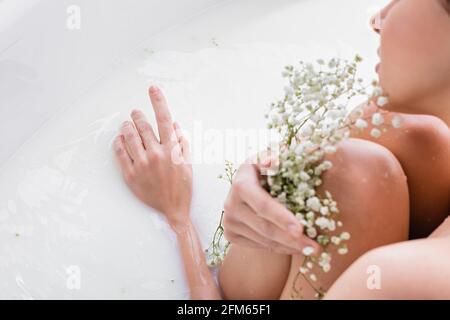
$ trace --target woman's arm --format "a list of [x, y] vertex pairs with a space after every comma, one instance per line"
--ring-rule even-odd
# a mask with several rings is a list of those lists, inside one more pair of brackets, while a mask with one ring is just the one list
[[206, 299], [210, 300], [215, 299], [221, 299], [220, 291], [214, 280], [212, 275], [206, 263], [204, 252], [200, 243], [197, 231], [190, 220], [178, 225], [171, 225], [172, 228], [176, 234], [184, 266], [185, 272], [190, 290], [191, 299], [197, 300], [200, 299]]
[[146, 120], [142, 112], [134, 110], [132, 114], [133, 123], [128, 121], [123, 124], [120, 135], [116, 138], [114, 145], [116, 154], [122, 173], [127, 184], [135, 195], [144, 203], [160, 212], [166, 217], [169, 224], [176, 234], [180, 248], [192, 299], [220, 299], [219, 291], [207, 266], [198, 236], [189, 216], [192, 194], [192, 167], [190, 163], [190, 156], [189, 145], [178, 125], [173, 124], [167, 103], [163, 94], [158, 88], [152, 87], [149, 91], [150, 98], [153, 106], [158, 126], [159, 140], [152, 127]]

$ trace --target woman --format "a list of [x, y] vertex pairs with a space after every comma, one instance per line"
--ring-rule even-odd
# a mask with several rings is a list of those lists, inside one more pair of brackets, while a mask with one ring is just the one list
[[[338, 152], [329, 159], [336, 165], [324, 175], [324, 182], [319, 191], [329, 190], [337, 200], [346, 229], [352, 234], [349, 254], [333, 259], [333, 269], [313, 285], [329, 292], [324, 298], [450, 298], [450, 286], [446, 280], [450, 274], [450, 220], [443, 221], [450, 212], [450, 43], [450, 0], [394, 0], [372, 21], [374, 29], [381, 37], [379, 76], [381, 85], [390, 97], [389, 111], [402, 113], [403, 127], [398, 130], [391, 130], [375, 140], [355, 130], [352, 138], [339, 145]], [[196, 232], [189, 218], [192, 170], [188, 163], [189, 147], [178, 126], [173, 125], [167, 105], [161, 92], [156, 88], [151, 88], [150, 95], [157, 119], [160, 141], [140, 111], [132, 112], [133, 123], [126, 122], [115, 144], [117, 154], [126, 181], [135, 194], [148, 205], [164, 213], [178, 237], [192, 298], [274, 299], [283, 298], [313, 298], [315, 293], [307, 280], [296, 276], [303, 259], [301, 252], [307, 246], [317, 249], [317, 245], [303, 235], [301, 227], [290, 212], [267, 194], [259, 185], [259, 172], [264, 163], [257, 165], [245, 164], [240, 167], [225, 205], [225, 235], [232, 243], [230, 251], [221, 267], [219, 277], [222, 292], [217, 288], [206, 266]], [[369, 114], [374, 111], [367, 105], [363, 111]], [[405, 241], [420, 236], [421, 240]]]

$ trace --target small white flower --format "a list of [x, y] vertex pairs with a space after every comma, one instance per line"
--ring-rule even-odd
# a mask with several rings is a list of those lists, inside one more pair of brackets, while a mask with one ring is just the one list
[[302, 193], [306, 191], [307, 189], [308, 191], [309, 185], [307, 183], [303, 182], [302, 182], [298, 184], [297, 189], [298, 191]]
[[294, 91], [292, 87], [288, 86], [286, 86], [285, 89], [285, 94], [289, 97], [294, 95]]
[[306, 218], [310, 220], [313, 219], [314, 219], [315, 215], [314, 212], [309, 212], [306, 214]]
[[324, 170], [328, 170], [331, 169], [333, 165], [331, 161], [325, 160], [327, 161], [325, 161], [321, 164], [324, 169]]
[[331, 255], [327, 252], [322, 252], [320, 258], [322, 264], [327, 263], [329, 263], [331, 260]]
[[336, 147], [332, 146], [326, 146], [324, 149], [324, 150], [327, 154], [331, 154], [336, 152], [337, 151]]
[[320, 213], [325, 216], [329, 215], [330, 212], [329, 211], [328, 207], [321, 207], [320, 209]]
[[374, 87], [373, 90], [373, 96], [381, 96], [383, 92], [382, 88], [378, 86], [376, 87]]
[[309, 271], [308, 269], [304, 267], [300, 267], [299, 270], [300, 273], [305, 274]]
[[384, 119], [382, 115], [379, 113], [374, 113], [372, 116], [372, 124], [378, 126], [384, 123]]
[[306, 232], [308, 237], [312, 238], [313, 240], [317, 235], [317, 230], [315, 228], [311, 227], [312, 228], [307, 228]]
[[309, 256], [315, 252], [313, 251], [315, 251], [313, 247], [309, 246], [308, 246], [304, 248], [303, 248], [302, 252], [304, 256]]
[[340, 117], [341, 113], [340, 111], [336, 110], [330, 110], [329, 112], [328, 110], [327, 116], [334, 120], [338, 119]]
[[341, 240], [341, 238], [334, 236], [332, 236], [331, 241], [333, 244], [338, 245], [340, 244]]
[[319, 198], [316, 197], [312, 197], [307, 200], [306, 204], [310, 209], [314, 211], [319, 212], [321, 206]]
[[281, 123], [281, 119], [282, 120], [280, 115], [278, 113], [274, 113], [273, 115], [272, 113], [271, 119], [273, 124], [276, 124], [274, 125]]
[[310, 277], [311, 280], [315, 282], [316, 280], [317, 282], [317, 278], [315, 274], [311, 274]]
[[295, 152], [298, 156], [302, 156], [304, 152], [304, 145], [301, 144], [297, 146], [296, 145]]
[[348, 253], [348, 249], [346, 247], [342, 247], [338, 249], [338, 252], [340, 255], [344, 255]]
[[[335, 206], [337, 205], [331, 205], [330, 207], [330, 211], [334, 213], [338, 213], [339, 211], [337, 207]], [[343, 225], [339, 225], [339, 224], [336, 226], [340, 227]]]
[[341, 239], [344, 240], [349, 240], [350, 238], [350, 233], [346, 232], [342, 232], [340, 236]]
[[301, 171], [299, 177], [300, 175], [300, 179], [304, 181], [308, 181], [311, 177], [304, 171]]
[[326, 273], [327, 273], [331, 270], [331, 266], [330, 264], [326, 264], [322, 266], [322, 270]]
[[357, 119], [355, 123], [355, 126], [360, 129], [368, 128], [367, 127], [368, 125], [366, 121], [362, 119]]
[[312, 134], [312, 130], [310, 126], [303, 126], [301, 130], [301, 134], [303, 137], [307, 137], [311, 135]]
[[313, 114], [312, 116], [311, 114], [310, 120], [314, 122], [318, 122], [320, 119], [320, 115], [318, 114]]
[[402, 121], [400, 117], [399, 116], [395, 116], [393, 117], [391, 122], [393, 127], [396, 128], [400, 128], [402, 124]]
[[307, 268], [312, 269], [313, 269], [314, 266], [312, 262], [307, 262], [306, 264]]
[[375, 128], [373, 128], [370, 133], [371, 136], [375, 138], [379, 138], [381, 135], [381, 131], [379, 129]]
[[327, 228], [329, 224], [329, 220], [328, 219], [324, 217], [319, 217], [321, 218], [316, 219], [315, 224], [322, 229], [323, 229]]
[[384, 107], [388, 102], [388, 101], [387, 97], [383, 96], [379, 96], [381, 97], [378, 97], [376, 104], [380, 107]]
[[328, 225], [327, 227], [329, 231], [334, 231], [336, 228], [336, 222], [333, 220], [329, 219]]
[[284, 72], [283, 70], [281, 74], [282, 76], [282, 77], [286, 78], [287, 77], [291, 74], [287, 71], [285, 69]]

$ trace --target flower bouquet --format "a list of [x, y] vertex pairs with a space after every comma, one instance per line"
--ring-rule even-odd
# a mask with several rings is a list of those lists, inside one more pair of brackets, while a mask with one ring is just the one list
[[[354, 112], [351, 121], [349, 115], [349, 104], [356, 98], [364, 97], [368, 103], [374, 103], [381, 109], [388, 101], [375, 81], [369, 86], [364, 85], [363, 79], [357, 77], [357, 68], [362, 59], [357, 55], [352, 61], [334, 58], [327, 61], [320, 59], [313, 63], [300, 62], [299, 66], [286, 66], [281, 74], [288, 82], [284, 89], [284, 97], [271, 105], [266, 115], [268, 128], [277, 131], [281, 137], [275, 150], [270, 150], [277, 160], [277, 166], [268, 171], [263, 185], [271, 195], [287, 207], [304, 226], [304, 233], [319, 244], [322, 250], [319, 256], [312, 255], [313, 249], [309, 247], [304, 248], [303, 253], [305, 259], [297, 274], [304, 277], [316, 292], [318, 298], [323, 297], [324, 291], [314, 285], [319, 275], [312, 270], [318, 269], [325, 273], [330, 272], [332, 265], [331, 247], [335, 247], [338, 254], [346, 254], [348, 250], [347, 242], [351, 236], [339, 218], [339, 206], [330, 192], [326, 191], [320, 196], [316, 189], [322, 184], [322, 174], [334, 165], [325, 159], [326, 155], [336, 152], [337, 144], [350, 136], [350, 128], [366, 129], [370, 120], [374, 126], [370, 134], [377, 139], [385, 129], [380, 128], [384, 123], [383, 111], [379, 110], [366, 119], [360, 109]], [[208, 252], [210, 264], [217, 265], [223, 260], [229, 245], [223, 237], [223, 227], [220, 223]], [[226, 174], [227, 179], [231, 184], [234, 172], [231, 164], [227, 163]], [[395, 116], [392, 121], [392, 127], [400, 127], [400, 119]]]

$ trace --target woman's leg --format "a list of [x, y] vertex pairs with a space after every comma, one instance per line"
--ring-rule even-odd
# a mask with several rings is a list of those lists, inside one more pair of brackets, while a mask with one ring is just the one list
[[436, 231], [440, 231], [425, 239], [404, 242], [379, 248], [369, 252], [356, 261], [334, 284], [327, 294], [326, 299], [450, 299], [450, 246], [450, 222], [448, 218]]

